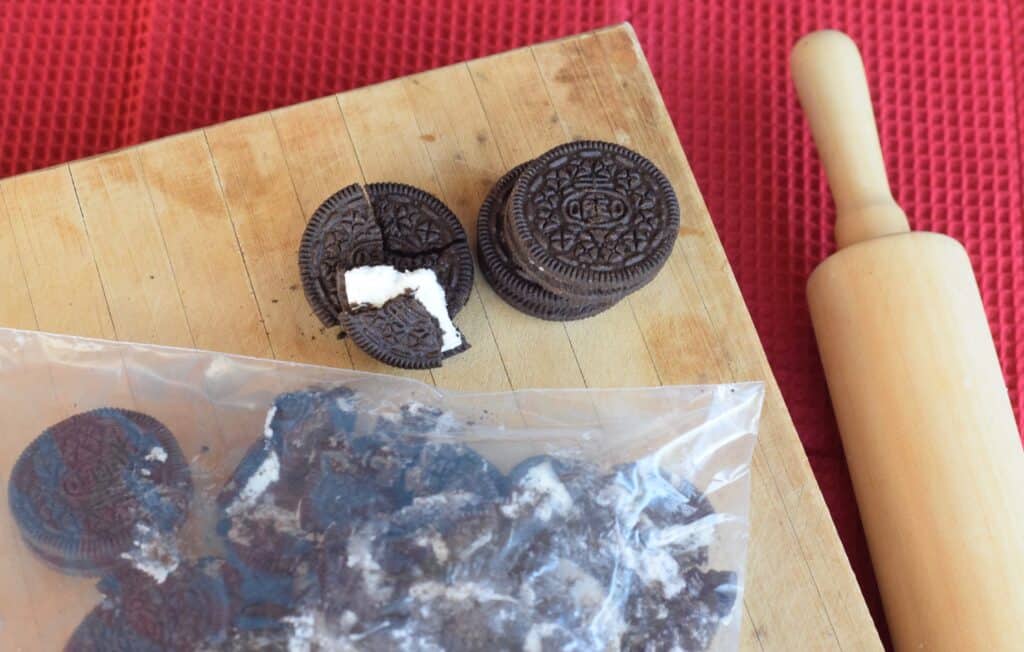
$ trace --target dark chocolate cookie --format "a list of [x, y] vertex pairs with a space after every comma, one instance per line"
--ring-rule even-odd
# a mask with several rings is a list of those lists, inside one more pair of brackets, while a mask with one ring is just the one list
[[279, 455], [282, 469], [282, 482], [290, 486], [301, 486], [315, 454], [323, 448], [331, 446], [333, 442], [352, 433], [356, 425], [357, 414], [355, 392], [348, 387], [341, 386], [329, 389], [311, 389], [283, 394], [277, 397], [268, 413], [264, 436], [270, 440], [272, 449]]
[[248, 565], [235, 558], [226, 566], [225, 581], [231, 601], [233, 618], [229, 638], [255, 641], [261, 639], [260, 634], [267, 634], [271, 640], [277, 639], [271, 634], [285, 627], [285, 619], [294, 617], [305, 599], [318, 588], [317, 567], [319, 546], [312, 546], [300, 558], [290, 558], [288, 574], [272, 573]]
[[495, 501], [466, 491], [451, 491], [417, 498], [387, 519], [389, 525], [373, 543], [374, 557], [381, 568], [406, 588], [415, 582], [427, 579], [449, 580], [464, 576], [472, 578], [486, 565], [495, 548], [492, 544], [496, 539], [501, 524]]
[[441, 408], [427, 405], [416, 402], [410, 402], [400, 406], [397, 413], [379, 415], [375, 425], [376, 433], [412, 442], [422, 443], [428, 435], [442, 436], [451, 434], [462, 425], [454, 414]]
[[472, 492], [486, 499], [494, 500], [499, 497], [504, 481], [501, 472], [483, 457], [465, 445], [442, 442], [428, 442], [423, 445], [414, 461], [405, 473], [403, 482], [405, 490], [410, 497], [423, 497], [454, 491]]
[[300, 526], [299, 506], [303, 493], [303, 484], [282, 481], [282, 462], [271, 438], [263, 437], [252, 445], [216, 499], [220, 515], [216, 529], [225, 542], [229, 560], [243, 575], [243, 579], [253, 585], [266, 583], [276, 589], [284, 583], [290, 583], [296, 569], [313, 550], [314, 538]]
[[729, 572], [691, 569], [682, 576], [678, 587], [669, 595], [660, 587], [637, 587], [630, 596], [625, 611], [627, 625], [620, 649], [626, 652], [642, 652], [677, 649], [698, 652], [708, 649], [723, 621], [728, 618], [736, 603], [738, 592], [736, 574]]
[[[509, 596], [515, 587], [486, 578], [487, 561], [494, 553], [495, 530], [500, 524], [496, 503], [465, 492], [451, 492], [418, 499], [389, 515], [366, 521], [345, 537], [335, 537], [328, 530], [322, 550], [321, 599], [316, 608], [327, 617], [327, 621], [340, 626], [348, 640], [359, 640], [358, 649], [434, 649], [445, 636], [468, 641], [487, 634], [467, 625], [470, 621], [479, 624], [493, 611], [510, 609], [522, 618], [523, 612], [514, 602], [480, 605], [472, 597], [477, 592], [481, 597], [494, 595], [498, 586]], [[463, 613], [458, 628], [442, 627], [443, 622], [451, 626], [459, 605], [482, 613]], [[476, 649], [445, 644], [441, 649]], [[497, 632], [500, 636], [501, 617], [496, 619]], [[498, 649], [519, 649], [502, 646]]]
[[614, 640], [620, 635], [618, 619], [607, 617], [619, 608], [619, 603], [625, 596], [614, 591], [615, 583], [597, 577], [570, 559], [554, 557], [547, 560], [534, 571], [525, 577], [518, 593], [521, 603], [530, 612], [533, 625], [527, 638], [536, 639], [535, 649], [606, 649], [608, 641]]
[[308, 530], [323, 532], [334, 526], [341, 532], [369, 519], [387, 515], [408, 502], [402, 486], [403, 476], [414, 460], [415, 449], [389, 438], [373, 434], [340, 439], [328, 450], [321, 451], [315, 461], [306, 484], [306, 493], [302, 502], [302, 524]]
[[442, 352], [443, 336], [439, 323], [418, 300], [407, 294], [392, 299], [379, 308], [371, 308], [341, 314], [341, 324], [345, 331], [360, 348], [374, 358], [395, 367], [411, 369], [424, 369], [440, 367], [443, 359], [468, 348], [468, 344], [463, 338], [463, 346]]
[[194, 564], [181, 565], [160, 584], [142, 573], [126, 572], [105, 581], [106, 598], [84, 618], [66, 645], [65, 652], [190, 652], [202, 647], [213, 648], [224, 642], [231, 617], [230, 604], [222, 574], [222, 560], [204, 559]]
[[369, 200], [362, 186], [354, 184], [343, 188], [323, 202], [313, 214], [302, 237], [299, 253], [299, 268], [305, 295], [315, 314], [326, 327], [338, 325], [338, 314], [346, 307], [342, 305], [343, 288], [337, 286], [338, 271], [365, 265], [379, 264], [383, 261], [384, 241]]
[[306, 228], [299, 251], [300, 270], [307, 299], [320, 320], [328, 327], [338, 325], [372, 356], [392, 365], [407, 368], [427, 368], [440, 366], [442, 359], [466, 350], [467, 345], [442, 352], [432, 348], [441, 331], [432, 325], [436, 320], [423, 318], [426, 309], [410, 310], [407, 304], [415, 299], [397, 297], [380, 308], [352, 305], [345, 287], [346, 273], [354, 268], [384, 264], [400, 271], [432, 269], [444, 293], [448, 316], [453, 318], [467, 302], [472, 291], [474, 266], [465, 232], [456, 216], [436, 197], [414, 187], [396, 183], [373, 183], [364, 188], [357, 184], [342, 189], [317, 209]]
[[670, 476], [649, 460], [619, 466], [611, 472], [595, 498], [596, 507], [614, 515], [619, 536], [636, 547], [637, 555], [656, 554], [659, 567], [670, 565], [679, 569], [677, 574], [708, 562], [708, 550], [714, 535], [716, 523], [715, 512], [708, 499], [691, 484], [680, 478]]
[[468, 302], [473, 287], [474, 269], [472, 255], [468, 244], [463, 240], [458, 240], [437, 252], [418, 254], [407, 254], [386, 252], [384, 256], [384, 264], [388, 264], [400, 271], [411, 271], [416, 269], [429, 268], [435, 272], [438, 282], [444, 290], [449, 314], [453, 318]]
[[677, 236], [679, 224], [679, 205], [670, 182], [653, 163], [636, 153], [618, 145], [596, 141], [579, 141], [556, 147], [530, 163], [517, 180], [509, 200], [505, 229], [510, 249], [528, 276], [554, 293], [597, 297], [611, 293], [634, 291], [650, 281], [668, 259]]
[[177, 530], [186, 517], [192, 491], [191, 477], [185, 457], [169, 429], [150, 416], [126, 410], [106, 408], [73, 416], [47, 429], [26, 448], [13, 468], [9, 484], [9, 502], [12, 513], [28, 545], [44, 559], [64, 571], [77, 574], [98, 574], [122, 562], [121, 555], [131, 548], [137, 524], [167, 535]]
[[394, 641], [409, 641], [412, 645], [409, 649], [437, 649], [449, 652], [471, 652], [481, 650], [523, 650], [531, 623], [529, 613], [514, 595], [486, 581], [478, 582], [474, 581], [446, 583], [429, 580], [413, 585], [409, 590], [409, 617], [403, 627], [395, 629], [391, 634]]
[[446, 205], [431, 194], [412, 186], [398, 183], [373, 183], [366, 186], [366, 191], [382, 232], [385, 250], [394, 254], [417, 255], [439, 252], [453, 243], [466, 241], [466, 234], [458, 219]]
[[506, 243], [504, 229], [506, 209], [509, 196], [520, 175], [529, 164], [525, 163], [513, 169], [496, 182], [480, 208], [477, 229], [477, 249], [482, 272], [496, 293], [509, 304], [522, 312], [545, 320], [564, 321], [586, 318], [607, 309], [618, 301], [617, 295], [601, 299], [553, 293], [529, 278], [513, 257]]
[[375, 549], [380, 538], [387, 532], [389, 525], [386, 518], [367, 520], [339, 536], [340, 529], [327, 531], [319, 556], [319, 601], [315, 606], [333, 621], [346, 624], [346, 633], [363, 634], [377, 629], [391, 627], [408, 615], [403, 593], [396, 577], [382, 570], [375, 555]]
[[614, 550], [606, 545], [606, 538], [615, 531], [614, 515], [597, 508], [594, 501], [600, 490], [604, 477], [600, 469], [588, 462], [571, 458], [542, 455], [525, 460], [509, 472], [506, 482], [506, 492], [499, 511], [508, 522], [507, 538], [502, 542], [502, 558], [507, 571], [518, 577], [528, 575], [543, 565], [567, 559], [579, 564], [605, 582], [610, 576], [616, 564]]

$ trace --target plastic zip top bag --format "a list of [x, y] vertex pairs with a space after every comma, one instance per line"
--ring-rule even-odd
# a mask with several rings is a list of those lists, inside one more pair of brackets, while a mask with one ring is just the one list
[[0, 619], [0, 649], [135, 650], [737, 650], [748, 528], [750, 462], [764, 390], [760, 383], [609, 390], [534, 390], [500, 393], [455, 393], [401, 378], [210, 353], [0, 329], [0, 411], [5, 421], [0, 462], [9, 509], [0, 510]]

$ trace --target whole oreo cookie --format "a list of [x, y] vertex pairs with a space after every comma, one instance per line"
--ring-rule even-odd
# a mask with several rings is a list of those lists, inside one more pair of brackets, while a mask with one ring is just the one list
[[556, 147], [531, 162], [520, 174], [509, 200], [504, 228], [508, 247], [526, 275], [553, 293], [595, 297], [634, 291], [650, 281], [669, 258], [679, 228], [679, 205], [670, 182], [654, 164], [635, 152], [615, 144], [596, 141], [578, 141]]
[[618, 295], [603, 298], [577, 297], [565, 293], [557, 294], [536, 283], [524, 273], [506, 243], [504, 229], [507, 204], [512, 190], [523, 171], [529, 166], [522, 164], [505, 174], [492, 188], [479, 210], [477, 230], [477, 245], [481, 270], [492, 287], [501, 298], [522, 312], [546, 320], [565, 321], [585, 318], [606, 310], [617, 302]]
[[202, 648], [216, 648], [225, 641], [231, 618], [230, 602], [222, 574], [223, 561], [210, 558], [180, 566], [160, 584], [143, 574], [130, 572], [105, 580], [104, 585], [107, 597], [88, 614], [72, 635], [65, 648], [65, 652], [108, 652], [112, 651], [153, 652], [189, 652]]
[[175, 438], [165, 426], [150, 416], [126, 410], [106, 408], [73, 416], [47, 429], [26, 448], [13, 468], [9, 484], [9, 502], [12, 513], [28, 545], [46, 561], [66, 572], [89, 575], [98, 574], [123, 562], [121, 556], [132, 547], [136, 525], [168, 536], [185, 521], [193, 487], [187, 463]]
[[326, 327], [338, 326], [338, 316], [344, 308], [340, 299], [342, 288], [337, 287], [338, 271], [360, 266], [378, 264], [382, 261], [384, 249], [383, 237], [364, 189], [357, 183], [343, 188], [323, 202], [313, 214], [302, 237], [299, 253], [299, 269], [305, 295], [315, 314]]
[[463, 345], [443, 352], [443, 334], [436, 318], [418, 301], [409, 294], [404, 294], [390, 300], [380, 307], [341, 313], [341, 324], [345, 331], [360, 348], [374, 358], [392, 366], [409, 369], [424, 369], [440, 367], [443, 359], [468, 348], [468, 344], [463, 338]]

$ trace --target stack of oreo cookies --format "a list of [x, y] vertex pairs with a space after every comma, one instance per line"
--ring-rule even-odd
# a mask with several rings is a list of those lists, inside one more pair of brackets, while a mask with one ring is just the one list
[[478, 252], [483, 275], [502, 298], [521, 311], [543, 319], [564, 321], [588, 317], [607, 309], [654, 278], [671, 253], [679, 227], [679, 205], [669, 180], [652, 162], [623, 146], [597, 141], [578, 141], [559, 146], [509, 172], [496, 183], [480, 210], [478, 221]]
[[9, 485], [9, 506], [27, 545], [41, 558], [62, 572], [80, 575], [99, 575], [126, 563], [126, 558], [140, 539], [172, 537], [186, 518], [193, 490], [189, 467], [174, 436], [163, 424], [144, 414], [126, 410], [105, 408], [73, 416], [44, 430], [22, 453], [12, 469]]
[[464, 351], [468, 346], [464, 339], [459, 347], [443, 350], [441, 327], [436, 318], [410, 293], [400, 294], [380, 306], [350, 305], [344, 285], [345, 273], [356, 268], [371, 266], [389, 266], [400, 272], [431, 269], [443, 291], [449, 317], [454, 317], [468, 301], [473, 284], [474, 266], [466, 235], [458, 219], [445, 204], [429, 193], [408, 185], [395, 183], [374, 183], [366, 186], [355, 184], [343, 188], [330, 197], [314, 212], [304, 232], [299, 251], [299, 269], [305, 295], [314, 313], [327, 328], [339, 327], [367, 354], [390, 365], [405, 368], [427, 368], [440, 366], [443, 359]]

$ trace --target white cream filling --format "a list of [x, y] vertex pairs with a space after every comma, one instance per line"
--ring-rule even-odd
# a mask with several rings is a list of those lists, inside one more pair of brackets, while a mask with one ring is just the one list
[[249, 477], [236, 499], [228, 509], [228, 515], [234, 515], [244, 508], [253, 505], [256, 501], [267, 489], [271, 485], [279, 480], [280, 470], [280, 464], [276, 452], [271, 451], [254, 473]]
[[392, 591], [386, 582], [387, 575], [372, 555], [371, 542], [372, 533], [365, 531], [360, 531], [350, 537], [347, 546], [347, 566], [362, 571], [364, 585], [367, 595], [372, 599], [383, 602], [390, 598]]
[[274, 404], [268, 411], [266, 417], [264, 427], [264, 437], [268, 439], [273, 438], [273, 431], [271, 425], [276, 414], [277, 407]]
[[481, 604], [489, 602], [516, 602], [515, 598], [498, 592], [483, 584], [471, 582], [466, 582], [449, 585], [436, 581], [428, 580], [414, 584], [410, 587], [408, 593], [410, 597], [419, 602], [432, 602], [439, 599], [461, 602], [474, 601]]
[[120, 557], [132, 563], [135, 568], [153, 578], [158, 584], [162, 584], [170, 574], [176, 570], [180, 561], [179, 555], [172, 541], [162, 537], [153, 532], [151, 528], [143, 524], [136, 524], [136, 537], [133, 541], [133, 546], [129, 551], [121, 553]]
[[548, 461], [529, 469], [520, 482], [520, 489], [514, 494], [513, 501], [502, 506], [501, 511], [507, 518], [518, 518], [524, 506], [532, 506], [534, 515], [544, 522], [550, 521], [553, 516], [566, 516], [572, 509], [574, 501]]
[[166, 450], [160, 446], [155, 446], [149, 451], [145, 457], [145, 461], [155, 461], [159, 463], [165, 462], [168, 457]]
[[351, 628], [357, 621], [354, 613], [346, 611], [337, 622], [338, 627], [334, 627], [334, 623], [329, 622], [320, 611], [306, 611], [293, 615], [284, 617], [282, 620], [290, 625], [292, 630], [288, 642], [287, 652], [357, 652], [360, 648], [357, 643], [359, 637], [350, 635]]
[[493, 532], [488, 531], [476, 539], [463, 549], [459, 551], [457, 555], [460, 560], [464, 560], [470, 557], [483, 547], [492, 541], [493, 537]]
[[439, 285], [435, 272], [430, 269], [421, 269], [405, 272], [400, 272], [390, 265], [376, 265], [353, 268], [345, 272], [345, 292], [350, 306], [371, 306], [379, 308], [389, 301], [409, 291], [439, 323], [443, 336], [442, 351], [447, 351], [459, 347], [462, 343], [462, 335], [455, 327], [448, 312], [443, 288]]
[[446, 563], [449, 555], [448, 547], [442, 538], [436, 534], [422, 534], [415, 539], [416, 545], [422, 548], [430, 548], [438, 561], [442, 564]]
[[648, 548], [643, 550], [635, 558], [632, 554], [627, 557], [627, 564], [635, 570], [643, 583], [648, 586], [660, 582], [665, 598], [672, 599], [685, 588], [686, 582], [675, 559], [664, 549], [652, 549]]
[[314, 614], [308, 613], [286, 617], [282, 620], [292, 626], [292, 634], [289, 638], [288, 643], [288, 652], [310, 652], [316, 633], [316, 619]]
[[558, 633], [562, 629], [559, 625], [552, 623], [536, 623], [531, 626], [527, 633], [523, 643], [523, 652], [543, 652], [544, 648], [544, 641]]

